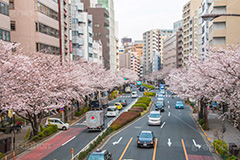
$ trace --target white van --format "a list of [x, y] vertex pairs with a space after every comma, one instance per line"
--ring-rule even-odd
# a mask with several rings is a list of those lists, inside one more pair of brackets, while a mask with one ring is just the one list
[[52, 125], [57, 125], [58, 127], [58, 129], [66, 130], [69, 129], [69, 124], [67, 123], [62, 122], [59, 118], [48, 118], [45, 123], [45, 127], [46, 127], [50, 124], [49, 123]]
[[133, 98], [137, 98], [138, 96], [138, 95], [137, 91], [132, 91], [131, 96]]
[[118, 111], [117, 106], [109, 106], [107, 109], [106, 117], [107, 116], [108, 117], [112, 117], [110, 116], [114, 117], [118, 115], [119, 113], [119, 109]]
[[161, 125], [161, 116], [162, 118], [161, 113], [160, 111], [151, 111], [148, 117], [149, 117], [148, 121], [148, 125]]

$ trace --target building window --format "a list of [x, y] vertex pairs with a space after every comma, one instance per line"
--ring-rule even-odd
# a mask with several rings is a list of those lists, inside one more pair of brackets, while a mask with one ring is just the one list
[[94, 27], [99, 28], [101, 26], [98, 24], [94, 24]]
[[5, 30], [0, 29], [0, 39], [4, 40], [5, 41], [10, 41], [10, 32]]
[[213, 45], [225, 45], [226, 43], [226, 38], [224, 37], [214, 37], [213, 40]]
[[57, 55], [59, 55], [59, 48], [57, 47], [44, 44], [40, 43], [36, 43], [36, 51], [39, 52], [47, 53]]
[[0, 13], [5, 15], [9, 16], [9, 6], [8, 5], [1, 2], [0, 3]]
[[9, 0], [9, 9], [14, 9], [14, 0]]
[[216, 14], [226, 14], [226, 6], [215, 6], [213, 10], [213, 13]]
[[55, 11], [42, 4], [39, 2], [37, 2], [38, 10], [40, 12], [56, 20], [58, 20], [58, 13]]
[[41, 23], [36, 22], [36, 26], [38, 26], [39, 23], [39, 32], [52, 36], [58, 38], [59, 36], [59, 31], [53, 28], [48, 26]]
[[11, 31], [15, 31], [16, 30], [15, 21], [11, 21], [10, 25], [11, 29]]
[[226, 22], [214, 22], [213, 25], [214, 29], [217, 30], [225, 30], [226, 28]]

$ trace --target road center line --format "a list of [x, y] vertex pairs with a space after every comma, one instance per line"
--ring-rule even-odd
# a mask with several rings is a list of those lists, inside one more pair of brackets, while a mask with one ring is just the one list
[[168, 105], [169, 110], [170, 109], [170, 105]]
[[133, 138], [133, 136], [129, 141], [122, 154], [120, 158], [119, 159], [119, 160], [123, 160], [122, 159], [129, 146]]
[[75, 138], [77, 137], [75, 136], [73, 137], [67, 141], [63, 144], [61, 145], [63, 146]]
[[170, 116], [170, 112], [169, 111], [168, 116]]
[[164, 122], [161, 127], [162, 129], [165, 124], [165, 122]]
[[183, 139], [181, 139], [184, 152], [186, 160], [188, 160], [188, 156], [187, 153]]
[[157, 143], [157, 139], [156, 137], [154, 148], [153, 156], [152, 160], [155, 160], [156, 154]]

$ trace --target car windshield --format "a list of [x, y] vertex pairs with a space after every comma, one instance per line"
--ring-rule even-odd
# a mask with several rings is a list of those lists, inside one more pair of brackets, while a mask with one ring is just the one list
[[107, 111], [114, 111], [116, 109], [114, 108], [107, 108]]
[[156, 106], [163, 106], [163, 103], [156, 103]]
[[104, 160], [104, 155], [96, 154], [93, 154], [89, 155], [89, 156], [87, 160]]
[[118, 102], [125, 103], [126, 100], [121, 100]]
[[152, 138], [152, 134], [150, 133], [141, 133], [139, 137], [140, 138]]
[[114, 105], [118, 106], [121, 105], [117, 103]]
[[180, 101], [178, 101], [175, 103], [182, 104], [182, 102]]
[[137, 93], [133, 92], [132, 95], [135, 95]]
[[159, 118], [160, 116], [160, 114], [154, 113], [152, 113], [152, 115], [151, 113], [149, 117], [152, 118]]

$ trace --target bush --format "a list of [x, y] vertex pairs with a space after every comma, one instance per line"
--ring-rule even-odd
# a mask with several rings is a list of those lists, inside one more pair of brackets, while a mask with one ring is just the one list
[[142, 113], [144, 110], [142, 107], [132, 107], [132, 109], [137, 109], [141, 110]]
[[142, 103], [146, 104], [148, 106], [150, 102], [148, 101], [138, 100], [140, 101], [138, 101], [134, 104]]
[[39, 140], [40, 140], [44, 138], [45, 136], [43, 132], [41, 132], [38, 134]]
[[195, 107], [193, 110], [193, 113], [197, 113], [197, 109]]
[[25, 143], [28, 139], [29, 141], [30, 133], [30, 128], [29, 128], [26, 135], [25, 134], [24, 138]]
[[40, 131], [41, 133], [44, 129], [43, 125], [41, 123], [40, 125]]
[[146, 96], [156, 96], [156, 93], [154, 92], [148, 92], [144, 93]]
[[127, 111], [129, 112], [142, 112], [140, 109], [136, 108], [132, 108]]
[[201, 126], [203, 123], [203, 119], [199, 119], [198, 121]]
[[[220, 140], [214, 140], [213, 143], [215, 150], [218, 151], [219, 155], [223, 158], [223, 157], [227, 157], [225, 158], [229, 157], [228, 152], [228, 146], [224, 141]], [[222, 146], [223, 143], [223, 148]]]
[[126, 124], [130, 122], [141, 115], [140, 114], [139, 112], [125, 112], [123, 113], [112, 123], [110, 127], [113, 129], [111, 130], [116, 130], [120, 128]]
[[[53, 133], [58, 131], [58, 129], [57, 125], [51, 125], [47, 126], [45, 129], [44, 127], [42, 131], [37, 134], [39, 135], [34, 136], [31, 140], [31, 141], [35, 141], [36, 142], [43, 139], [44, 138], [52, 134], [53, 134]], [[24, 139], [28, 139], [26, 138], [29, 137], [30, 133], [30, 129], [27, 134], [24, 138]]]
[[142, 83], [142, 85], [150, 89], [154, 89], [155, 88], [151, 85], [149, 85]]
[[58, 130], [58, 126], [56, 125], [51, 125], [51, 126], [53, 130], [53, 132], [57, 132]]
[[4, 154], [0, 152], [0, 158], [1, 160], [4, 156]]
[[75, 116], [80, 117], [83, 113], [84, 112], [80, 110], [79, 112], [75, 112]]
[[203, 130], [206, 130], [206, 124], [204, 122], [202, 125]]
[[143, 97], [139, 98], [139, 101], [146, 101], [150, 103], [151, 99], [152, 98], [146, 97]]
[[139, 104], [135, 104], [131, 107], [142, 107], [145, 111], [147, 109], [147, 105], [146, 105], [142, 103], [137, 103]]

